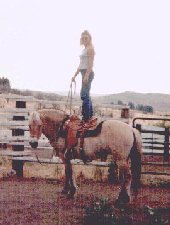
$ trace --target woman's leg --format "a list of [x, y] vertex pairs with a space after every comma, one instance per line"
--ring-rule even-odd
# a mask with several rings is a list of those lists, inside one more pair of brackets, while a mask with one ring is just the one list
[[82, 104], [82, 112], [83, 120], [87, 121], [89, 119], [93, 116], [93, 111], [92, 102], [90, 96], [90, 94], [91, 84], [94, 77], [94, 73], [92, 71], [90, 75], [89, 74], [89, 79], [87, 83], [85, 85], [83, 82], [83, 78], [85, 74], [86, 70], [83, 70], [81, 71], [82, 75], [82, 86], [80, 96], [81, 94]]
[[82, 110], [83, 120], [86, 121], [92, 117], [93, 115], [93, 109], [91, 99], [90, 97], [87, 97], [83, 99], [82, 106]]

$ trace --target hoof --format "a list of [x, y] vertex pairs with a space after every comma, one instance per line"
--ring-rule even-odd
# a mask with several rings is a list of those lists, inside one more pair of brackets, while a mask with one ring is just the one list
[[76, 188], [74, 186], [67, 195], [67, 199], [74, 199], [74, 196], [76, 192]]
[[76, 188], [74, 186], [70, 191], [69, 195], [70, 193], [70, 195], [74, 196], [74, 195], [76, 192]]
[[63, 189], [61, 192], [61, 194], [66, 194], [64, 195], [68, 194], [68, 190]]
[[130, 203], [130, 198], [126, 192], [125, 191], [121, 191], [121, 193], [120, 193], [118, 198], [115, 203], [115, 207], [121, 207], [126, 205]]
[[125, 206], [130, 203], [130, 198], [128, 197], [129, 198], [125, 200], [124, 198], [123, 200], [117, 199], [115, 202], [115, 206], [116, 208], [120, 208]]
[[67, 196], [67, 199], [74, 199], [74, 195], [73, 195], [69, 193]]

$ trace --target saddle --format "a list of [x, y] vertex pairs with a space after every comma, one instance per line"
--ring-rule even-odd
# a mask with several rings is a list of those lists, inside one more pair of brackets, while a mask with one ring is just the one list
[[69, 149], [70, 149], [76, 145], [77, 145], [77, 141], [78, 141], [76, 137], [77, 131], [79, 128], [80, 120], [78, 116], [74, 115], [71, 115], [73, 116], [69, 116], [71, 117], [65, 122], [64, 127], [67, 132], [66, 139], [66, 148]]
[[78, 141], [78, 138], [80, 138], [80, 148], [83, 148], [84, 138], [95, 136], [97, 136], [101, 131], [102, 121], [101, 123], [97, 123], [97, 118], [92, 118], [88, 121], [87, 122], [81, 121], [79, 117], [77, 115], [73, 115], [69, 117], [69, 118], [65, 123], [63, 127], [63, 129], [67, 131], [66, 137], [66, 147], [68, 151], [70, 149], [77, 145]]

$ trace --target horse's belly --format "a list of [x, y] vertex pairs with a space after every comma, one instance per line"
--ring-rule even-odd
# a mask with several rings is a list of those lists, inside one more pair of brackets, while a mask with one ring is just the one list
[[119, 123], [119, 122], [114, 124], [110, 123], [105, 123], [105, 126], [103, 126], [102, 130], [100, 135], [96, 137], [85, 138], [84, 141], [84, 146], [85, 152], [87, 152], [92, 155], [95, 152], [106, 149], [110, 148], [111, 150], [111, 154], [120, 159], [126, 159], [128, 156], [133, 145], [133, 139], [134, 141], [132, 129], [126, 124]]

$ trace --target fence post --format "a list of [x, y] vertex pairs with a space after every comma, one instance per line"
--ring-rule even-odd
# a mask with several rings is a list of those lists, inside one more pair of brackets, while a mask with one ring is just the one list
[[140, 134], [141, 132], [141, 124], [136, 124], [136, 129], [139, 130]]
[[[23, 177], [23, 163], [22, 161], [14, 160], [12, 162], [12, 170], [13, 168], [16, 172], [17, 177]], [[12, 136], [24, 136], [24, 130], [22, 129], [13, 129], [12, 132]], [[13, 151], [24, 151], [24, 144], [22, 145], [23, 144], [17, 145], [19, 144], [13, 144], [12, 147]], [[16, 108], [26, 108], [26, 102], [24, 101], [16, 101]], [[14, 115], [13, 120], [17, 121], [21, 121], [25, 120], [25, 117], [24, 116], [20, 117], [19, 116], [15, 116]]]
[[169, 128], [165, 128], [165, 132], [164, 145], [164, 161], [168, 161], [169, 157]]

